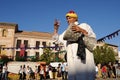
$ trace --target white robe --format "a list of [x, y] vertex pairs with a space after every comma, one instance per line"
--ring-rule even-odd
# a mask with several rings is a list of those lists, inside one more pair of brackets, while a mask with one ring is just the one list
[[[68, 80], [95, 80], [95, 67], [93, 53], [91, 53], [88, 49], [84, 49], [86, 50], [86, 61], [82, 61], [80, 60], [82, 59], [78, 58], [77, 53], [78, 44], [76, 43], [68, 44], [67, 46], [67, 41], [63, 40], [63, 38], [65, 31], [60, 35], [59, 34], [58, 41], [59, 42], [65, 43], [64, 44], [64, 45], [66, 48], [67, 52], [67, 56], [68, 70]], [[89, 25], [85, 23], [83, 23], [78, 26], [84, 29], [88, 32], [88, 36], [91, 37], [97, 38], [96, 37], [96, 35], [95, 34]], [[75, 22], [76, 25], [78, 25], [78, 22]]]

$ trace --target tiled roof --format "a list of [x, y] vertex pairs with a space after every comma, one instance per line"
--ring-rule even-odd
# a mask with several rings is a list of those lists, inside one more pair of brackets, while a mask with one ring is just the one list
[[22, 32], [18, 32], [14, 35], [24, 36], [28, 36], [28, 37], [30, 36], [33, 37], [31, 36], [36, 37], [43, 37], [52, 38], [52, 33], [44, 32], [32, 32], [24, 31], [20, 31]]
[[40, 37], [45, 38], [52, 38], [52, 33], [44, 32], [37, 32], [33, 31], [29, 32], [30, 31], [24, 31], [18, 30], [18, 24], [13, 23], [1, 22], [0, 23], [0, 28], [10, 28], [15, 29], [15, 37], [21, 37], [19, 36], [26, 37], [31, 37], [42, 38]]

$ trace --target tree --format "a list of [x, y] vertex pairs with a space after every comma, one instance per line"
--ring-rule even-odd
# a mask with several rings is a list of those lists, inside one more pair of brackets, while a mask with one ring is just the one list
[[43, 51], [43, 53], [40, 57], [40, 61], [43, 61], [47, 63], [48, 64], [51, 62], [53, 58], [52, 59], [53, 55], [52, 50], [49, 48], [44, 48]]
[[106, 44], [102, 46], [97, 46], [95, 50], [93, 51], [94, 55], [95, 64], [96, 63], [104, 63], [115, 62], [115, 53], [113, 49], [111, 48]]
[[0, 55], [0, 62], [2, 62], [6, 63], [10, 61], [11, 61], [13, 60], [9, 59], [7, 55]]
[[59, 51], [57, 52], [51, 52], [53, 51], [49, 48], [44, 48], [43, 51], [43, 53], [40, 57], [40, 61], [43, 61], [47, 63], [48, 64], [51, 62], [61, 62], [65, 60], [62, 59], [58, 57], [60, 56], [58, 56], [60, 52]]

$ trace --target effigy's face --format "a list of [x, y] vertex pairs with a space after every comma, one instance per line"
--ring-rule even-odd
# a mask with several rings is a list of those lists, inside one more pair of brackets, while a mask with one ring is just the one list
[[76, 21], [76, 18], [72, 17], [66, 17], [66, 19], [68, 23], [68, 24], [73, 23]]

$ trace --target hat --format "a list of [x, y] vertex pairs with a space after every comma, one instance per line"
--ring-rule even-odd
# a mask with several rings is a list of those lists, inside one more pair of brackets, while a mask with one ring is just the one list
[[77, 14], [72, 10], [70, 11], [66, 14], [66, 17], [73, 17], [78, 18]]

